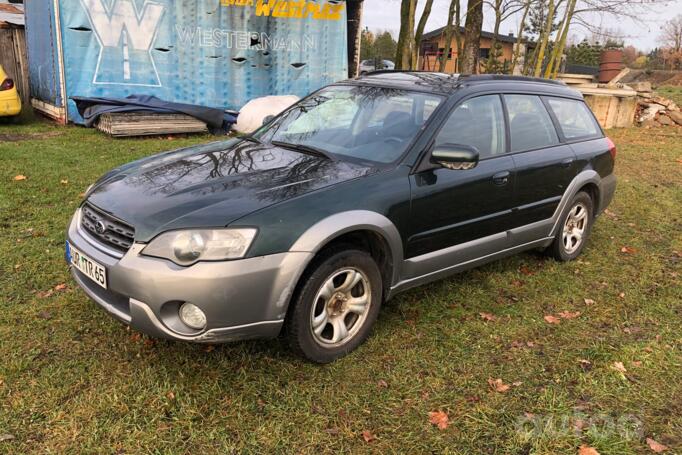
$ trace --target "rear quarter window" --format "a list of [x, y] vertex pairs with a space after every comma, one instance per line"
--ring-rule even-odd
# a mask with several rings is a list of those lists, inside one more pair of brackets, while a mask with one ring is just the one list
[[593, 116], [584, 102], [576, 100], [548, 97], [547, 101], [558, 122], [564, 136], [567, 140], [582, 138], [597, 137], [601, 137], [601, 132]]

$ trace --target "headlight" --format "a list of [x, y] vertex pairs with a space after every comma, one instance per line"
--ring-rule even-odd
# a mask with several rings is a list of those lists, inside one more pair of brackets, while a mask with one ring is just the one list
[[142, 254], [150, 256], [168, 259], [179, 265], [187, 266], [199, 261], [214, 261], [243, 258], [257, 233], [256, 229], [244, 228], [242, 229], [203, 229], [176, 231], [167, 232], [158, 236], [143, 249]]

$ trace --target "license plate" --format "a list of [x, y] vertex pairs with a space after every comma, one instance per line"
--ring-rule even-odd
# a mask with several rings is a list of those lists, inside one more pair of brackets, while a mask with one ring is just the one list
[[67, 241], [66, 246], [66, 257], [68, 262], [93, 281], [104, 289], [107, 289], [107, 280], [105, 267], [95, 261], [72, 246]]

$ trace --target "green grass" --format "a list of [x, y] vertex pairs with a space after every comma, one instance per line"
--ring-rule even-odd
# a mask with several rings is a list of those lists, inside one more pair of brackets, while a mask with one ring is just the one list
[[665, 97], [671, 99], [680, 107], [682, 107], [682, 86], [663, 86], [657, 88], [656, 92]]
[[[151, 340], [131, 332], [98, 309], [70, 280], [63, 258], [64, 229], [85, 188], [97, 177], [114, 166], [151, 153], [188, 144], [215, 140], [211, 137], [111, 140], [90, 129], [37, 123], [0, 129], [0, 453], [117, 453], [420, 453], [573, 454], [581, 444], [592, 445], [602, 454], [650, 453], [644, 439], [650, 437], [682, 452], [682, 227], [682, 135], [635, 129], [608, 132], [618, 145], [619, 188], [609, 212], [597, 221], [590, 244], [580, 260], [562, 265], [534, 253], [519, 255], [400, 295], [383, 308], [374, 335], [357, 352], [329, 366], [315, 366], [292, 356], [280, 340], [238, 343], [214, 347]], [[443, 431], [429, 423], [429, 411], [447, 411], [451, 424]], [[551, 326], [542, 317], [564, 311], [582, 312], [580, 316]], [[504, 394], [490, 390], [489, 377], [516, 385]], [[377, 438], [366, 444], [362, 431], [370, 430]], [[624, 362], [625, 375], [613, 368], [614, 362]], [[484, 321], [481, 312], [494, 314], [496, 321]], [[67, 289], [44, 295], [64, 282]], [[586, 422], [581, 431], [573, 429], [577, 420]], [[2, 442], [2, 434], [12, 434], [15, 439]], [[634, 249], [633, 253], [621, 253], [623, 245]], [[14, 181], [19, 173], [28, 179]]]

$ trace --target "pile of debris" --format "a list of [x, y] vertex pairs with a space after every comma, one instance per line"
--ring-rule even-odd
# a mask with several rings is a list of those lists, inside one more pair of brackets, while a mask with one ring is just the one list
[[650, 82], [637, 82], [628, 84], [631, 88], [637, 91], [637, 102], [636, 121], [640, 126], [648, 128], [662, 126], [682, 126], [682, 112], [675, 102], [671, 100], [657, 95], [654, 91]]

